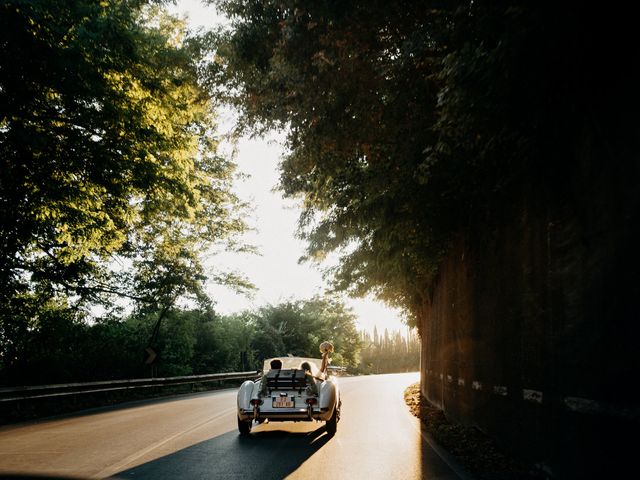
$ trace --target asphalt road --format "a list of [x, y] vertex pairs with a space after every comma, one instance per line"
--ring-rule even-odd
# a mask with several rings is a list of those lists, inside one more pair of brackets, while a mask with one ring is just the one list
[[433, 479], [452, 480], [464, 477], [444, 453], [433, 449], [418, 420], [411, 416], [403, 400], [403, 388], [418, 380], [418, 373], [340, 378], [343, 408], [336, 436], [329, 439], [322, 423], [310, 422], [265, 424], [255, 427], [249, 437], [240, 437], [237, 431], [235, 408], [236, 389], [136, 403], [60, 418], [0, 428], [0, 476], [15, 474], [82, 478], [189, 479], [314, 479], [323, 478], [346, 479]]

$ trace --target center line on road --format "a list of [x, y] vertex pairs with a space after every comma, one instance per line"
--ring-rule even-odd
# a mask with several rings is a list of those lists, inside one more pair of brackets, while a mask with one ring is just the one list
[[145, 455], [158, 448], [181, 436], [185, 435], [205, 425], [222, 417], [235, 410], [235, 407], [231, 407], [221, 411], [216, 415], [205, 420], [185, 430], [172, 435], [151, 445], [150, 446], [131, 455], [114, 465], [110, 466], [91, 476], [93, 478], [101, 478], [110, 477], [124, 469], [128, 465]]

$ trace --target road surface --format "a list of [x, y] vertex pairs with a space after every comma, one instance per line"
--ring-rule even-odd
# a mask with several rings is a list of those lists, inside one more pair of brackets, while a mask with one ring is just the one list
[[324, 431], [323, 423], [310, 422], [265, 424], [254, 427], [249, 437], [240, 437], [237, 430], [235, 408], [236, 390], [227, 390], [133, 403], [54, 419], [0, 427], [0, 478], [6, 475], [46, 475], [69, 478], [172, 479], [315, 479], [321, 478], [383, 480], [402, 479], [457, 480], [464, 476], [446, 456], [433, 449], [418, 420], [411, 416], [403, 400], [404, 388], [418, 379], [418, 373], [341, 378], [342, 416], [336, 436], [331, 439]]

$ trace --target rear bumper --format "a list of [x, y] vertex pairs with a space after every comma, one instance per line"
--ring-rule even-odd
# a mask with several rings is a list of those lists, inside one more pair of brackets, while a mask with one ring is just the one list
[[257, 420], [284, 421], [309, 421], [316, 420], [325, 421], [331, 416], [331, 412], [317, 408], [313, 409], [303, 408], [281, 409], [272, 409], [258, 408], [254, 410], [239, 409], [238, 416], [241, 420]]

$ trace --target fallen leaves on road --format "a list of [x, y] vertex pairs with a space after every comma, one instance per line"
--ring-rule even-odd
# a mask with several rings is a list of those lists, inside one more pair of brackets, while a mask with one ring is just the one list
[[527, 468], [498, 448], [488, 436], [476, 428], [453, 423], [448, 421], [443, 411], [429, 404], [427, 400], [421, 395], [419, 382], [409, 386], [404, 393], [405, 402], [413, 415], [421, 419], [429, 434], [434, 438], [436, 442], [452, 455], [474, 476], [478, 479], [487, 480], [541, 480], [547, 478], [544, 474], [537, 470]]

